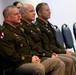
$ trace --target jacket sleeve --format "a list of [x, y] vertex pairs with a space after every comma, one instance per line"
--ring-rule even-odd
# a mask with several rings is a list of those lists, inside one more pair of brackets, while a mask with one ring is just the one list
[[[3, 38], [2, 40], [0, 37], [0, 52], [1, 56], [5, 59], [3, 60], [6, 60], [6, 62], [10, 62], [9, 63], [17, 65], [23, 63], [25, 61], [26, 62], [31, 61], [32, 56], [23, 54], [24, 53], [19, 53], [17, 49], [15, 48], [15, 44], [13, 42], [11, 38], [6, 38], [8, 39]], [[23, 50], [22, 48], [21, 50]], [[7, 35], [7, 37], [8, 37], [8, 36]], [[23, 46], [23, 48], [24, 48], [24, 47]]]
[[51, 43], [49, 44], [50, 50], [51, 48], [53, 52], [58, 54], [62, 54], [60, 53], [65, 54], [66, 54], [66, 52], [64, 48], [58, 48], [55, 44]]

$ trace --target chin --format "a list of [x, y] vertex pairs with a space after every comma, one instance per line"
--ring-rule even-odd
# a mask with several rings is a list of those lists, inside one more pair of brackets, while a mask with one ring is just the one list
[[22, 21], [17, 21], [20, 23]]
[[21, 23], [21, 21], [19, 22], [17, 22], [17, 24]]
[[35, 19], [32, 19], [33, 22]]
[[50, 19], [50, 17], [47, 18]]

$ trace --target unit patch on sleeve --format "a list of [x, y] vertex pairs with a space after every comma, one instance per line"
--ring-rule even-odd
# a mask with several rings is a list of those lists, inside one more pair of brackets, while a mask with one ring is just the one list
[[0, 32], [0, 38], [3, 39], [4, 37], [4, 32]]

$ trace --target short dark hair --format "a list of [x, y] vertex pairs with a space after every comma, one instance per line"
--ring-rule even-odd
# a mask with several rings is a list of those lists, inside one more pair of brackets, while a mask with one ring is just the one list
[[13, 5], [17, 6], [18, 2], [19, 3], [23, 4], [19, 1], [17, 1], [13, 3]]
[[40, 3], [36, 6], [36, 12], [38, 16], [38, 11], [41, 10], [43, 9], [41, 8], [45, 5], [49, 5], [47, 3], [44, 2]]

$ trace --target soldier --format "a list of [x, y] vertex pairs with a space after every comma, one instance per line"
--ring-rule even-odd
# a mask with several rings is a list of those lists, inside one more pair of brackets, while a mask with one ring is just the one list
[[[48, 49], [46, 47], [49, 47], [49, 53], [51, 49], [55, 53], [55, 55], [58, 55], [59, 54], [59, 57], [63, 62], [66, 58], [69, 58], [73, 60], [74, 64], [76, 70], [76, 57], [75, 57], [71, 55], [71, 51], [67, 50], [57, 42], [56, 38], [55, 38], [55, 32], [53, 28], [53, 25], [48, 20], [50, 17], [51, 12], [49, 7], [47, 3], [40, 3], [36, 6], [36, 12], [38, 16], [38, 18], [36, 18], [36, 23], [35, 23], [37, 27], [39, 27], [42, 32], [42, 33], [45, 33], [48, 39], [48, 42], [44, 41], [43, 45], [45, 49]], [[66, 66], [67, 67], [67, 71], [69, 71], [67, 72], [68, 74], [67, 75], [73, 75], [73, 74], [71, 74], [72, 71], [71, 71], [71, 68], [69, 66]], [[65, 59], [63, 60], [64, 57]], [[45, 46], [47, 46], [45, 47]]]
[[[22, 24], [20, 28], [18, 25], [19, 29], [23, 30], [24, 27], [24, 30], [25, 34], [29, 36], [30, 38], [31, 36], [31, 38], [34, 42], [35, 43], [31, 45], [29, 44], [31, 46], [32, 50], [37, 52], [39, 55], [38, 55], [42, 60], [43, 62], [40, 62], [44, 64], [44, 60], [45, 62], [46, 60], [46, 64], [47, 66], [45, 66], [45, 70], [47, 74], [47, 70], [48, 71], [51, 69], [47, 69], [52, 66], [52, 65], [48, 67], [47, 63], [49, 61], [50, 63], [51, 65], [52, 62], [53, 61], [54, 61], [53, 59], [55, 58], [56, 61], [57, 57], [58, 59], [58, 55], [54, 54], [55, 53], [51, 51], [49, 52], [44, 49], [43, 48], [42, 44], [43, 40], [42, 41], [42, 36], [44, 36], [43, 38], [47, 37], [45, 36], [44, 35], [46, 34], [42, 34], [42, 33], [38, 27], [36, 29], [35, 25], [32, 24], [32, 22], [35, 18], [35, 14], [34, 7], [30, 4], [26, 4], [22, 6], [20, 11], [21, 13], [21, 18], [22, 16], [21, 21], [22, 23], [20, 24]], [[66, 68], [66, 75], [75, 75], [75, 71], [72, 59], [63, 57], [59, 57], [61, 58], [63, 58], [61, 59], [65, 62]], [[71, 72], [68, 71], [68, 68], [71, 68], [69, 69]], [[58, 74], [54, 72], [55, 74], [59, 75], [59, 72]], [[49, 60], [48, 60], [47, 58], [49, 58]], [[51, 62], [51, 59], [53, 60]], [[53, 73], [52, 71], [51, 74]], [[53, 64], [55, 64], [54, 62]], [[45, 40], [46, 42], [46, 39]], [[70, 64], [70, 67], [69, 66]]]
[[[27, 41], [24, 37], [24, 36], [21, 31], [16, 28], [16, 25], [20, 23], [21, 22], [20, 18], [20, 14], [18, 9], [16, 9], [18, 8], [12, 5], [9, 6], [7, 6], [4, 10], [3, 12], [4, 20], [2, 28], [0, 30], [0, 56], [1, 54], [0, 59], [2, 56], [2, 60], [0, 62], [2, 62], [3, 66], [2, 67], [3, 70], [10, 72], [12, 70], [13, 72], [13, 69], [16, 73], [15, 75], [30, 75], [28, 74], [33, 75], [45, 75], [45, 69], [44, 65], [40, 63], [40, 59], [36, 56], [34, 55], [33, 57], [30, 52], [31, 52], [31, 50], [26, 41]], [[58, 68], [61, 69], [62, 69], [62, 65], [61, 67]], [[56, 61], [59, 63], [60, 63], [60, 61]], [[63, 66], [64, 68], [64, 63]], [[11, 74], [13, 75], [15, 74]]]

